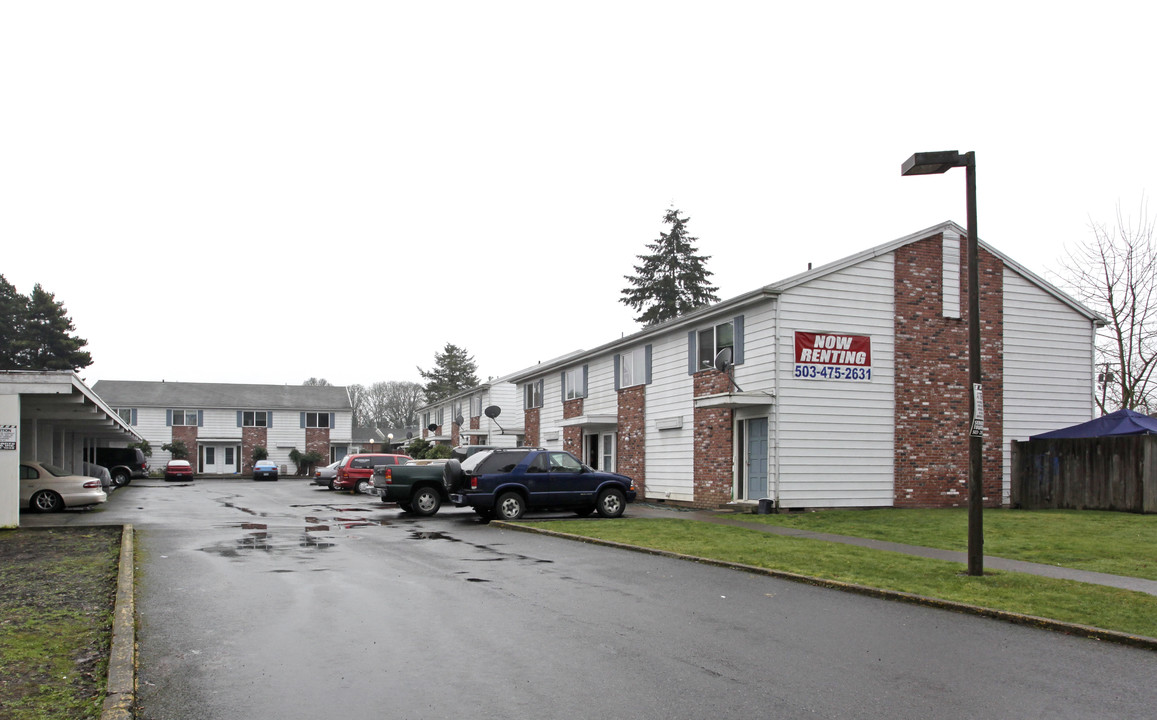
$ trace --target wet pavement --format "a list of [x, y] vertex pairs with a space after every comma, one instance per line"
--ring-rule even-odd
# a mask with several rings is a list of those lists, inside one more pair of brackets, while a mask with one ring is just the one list
[[132, 523], [137, 531], [139, 644], [138, 719], [149, 720], [260, 718], [699, 718], [703, 717], [864, 718], [1144, 717], [1156, 703], [1157, 654], [964, 615], [858, 596], [710, 566], [491, 527], [467, 510], [448, 508], [432, 518], [415, 518], [370, 497], [334, 493], [299, 480], [259, 483], [238, 479], [179, 483], [134, 482], [97, 510], [27, 518], [30, 524]]

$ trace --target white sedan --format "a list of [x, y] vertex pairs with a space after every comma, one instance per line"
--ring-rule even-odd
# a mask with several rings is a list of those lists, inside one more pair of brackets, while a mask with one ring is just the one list
[[99, 479], [75, 474], [50, 464], [31, 461], [21, 461], [19, 470], [21, 507], [26, 507], [35, 512], [55, 512], [65, 508], [96, 504], [105, 502], [108, 496], [103, 490]]

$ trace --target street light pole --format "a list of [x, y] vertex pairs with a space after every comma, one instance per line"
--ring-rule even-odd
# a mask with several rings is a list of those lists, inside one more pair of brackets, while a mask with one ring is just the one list
[[901, 176], [943, 173], [954, 167], [964, 167], [966, 171], [967, 252], [968, 280], [970, 417], [969, 430], [968, 522], [968, 575], [983, 576], [983, 412], [981, 402], [981, 361], [978, 241], [976, 203], [975, 152], [961, 154], [956, 151], [916, 153], [902, 164]]

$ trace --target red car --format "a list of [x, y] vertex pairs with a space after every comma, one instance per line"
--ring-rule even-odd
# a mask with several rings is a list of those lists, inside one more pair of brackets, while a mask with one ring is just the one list
[[346, 456], [338, 467], [336, 476], [333, 485], [334, 489], [355, 490], [360, 493], [366, 493], [372, 484], [373, 467], [380, 465], [401, 465], [411, 460], [410, 456], [395, 454], [354, 454]]
[[164, 478], [166, 481], [173, 480], [186, 480], [190, 481], [194, 479], [194, 474], [191, 466], [189, 462], [185, 460], [170, 460], [167, 464], [164, 470]]

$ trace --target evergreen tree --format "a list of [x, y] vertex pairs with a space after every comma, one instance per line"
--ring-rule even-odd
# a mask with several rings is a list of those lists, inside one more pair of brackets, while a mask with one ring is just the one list
[[36, 284], [30, 296], [22, 296], [0, 275], [0, 369], [57, 370], [79, 370], [92, 364], [91, 353], [81, 350], [88, 342], [71, 334], [76, 330], [62, 303], [55, 300], [54, 295]]
[[423, 388], [427, 405], [436, 402], [457, 393], [477, 386], [479, 382], [476, 376], [476, 363], [466, 350], [448, 342], [441, 353], [435, 353], [435, 366], [430, 372], [418, 368], [419, 374], [427, 381]]
[[625, 276], [632, 286], [621, 291], [623, 296], [620, 301], [641, 313], [635, 320], [649, 326], [675, 318], [697, 308], [719, 300], [715, 293], [719, 288], [708, 284], [708, 279], [713, 273], [706, 269], [705, 262], [710, 256], [696, 255], [698, 238], [689, 236], [687, 228], [690, 218], [679, 216], [679, 209], [670, 208], [662, 221], [672, 226], [669, 232], [661, 233], [657, 240], [647, 245], [652, 254], [637, 256], [643, 264], [634, 266], [635, 276]]
[[0, 274], [0, 369], [22, 369], [19, 359], [24, 345], [22, 335], [22, 329], [27, 311], [27, 298], [21, 294]]
[[28, 369], [41, 370], [78, 370], [93, 364], [90, 353], [80, 349], [88, 344], [86, 340], [70, 335], [76, 329], [62, 303], [55, 300], [54, 294], [43, 290], [40, 284], [36, 284], [28, 300], [23, 336], [26, 346], [21, 353]]

